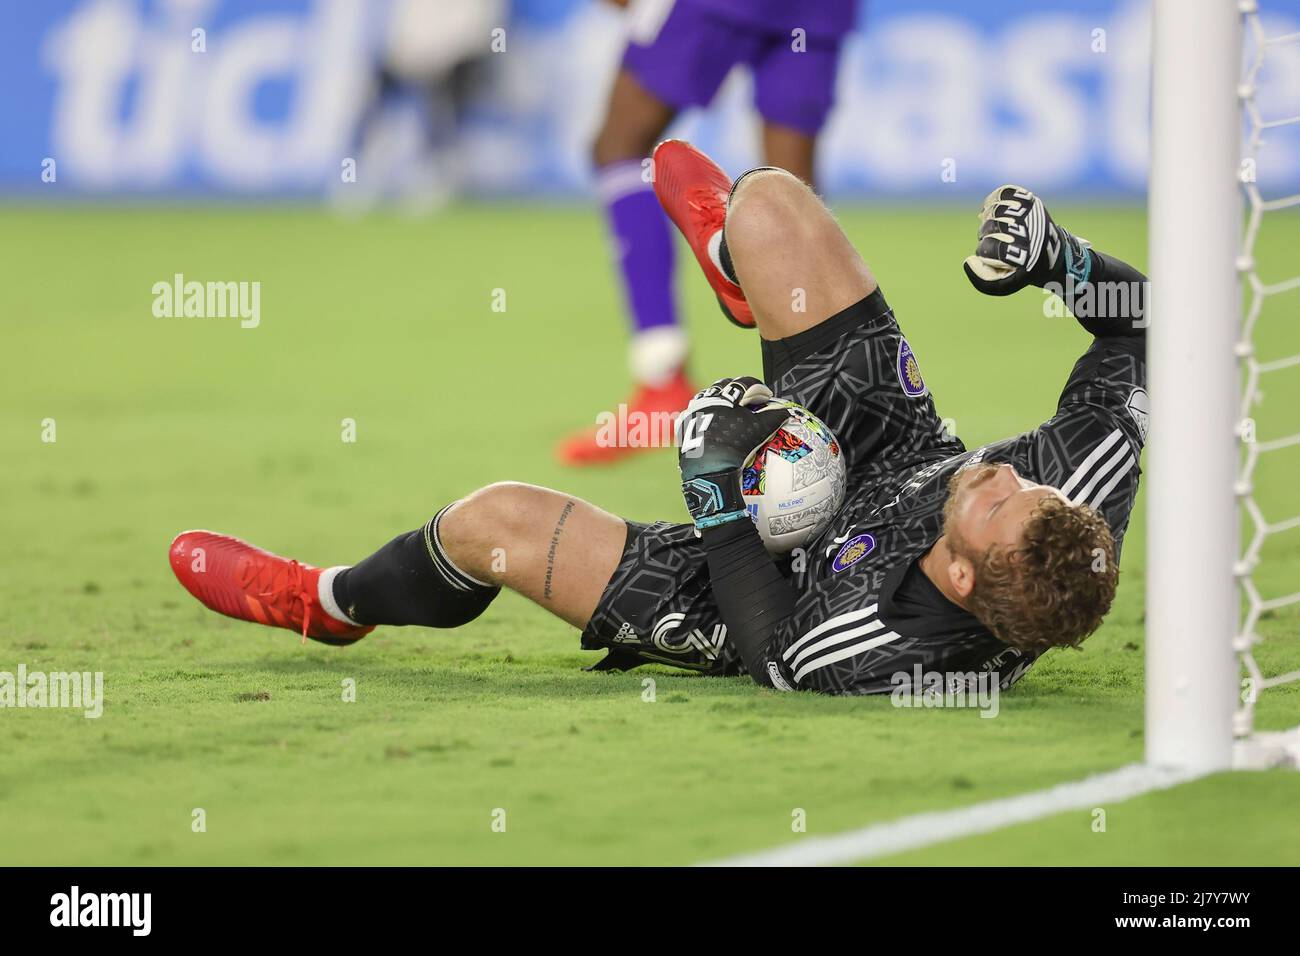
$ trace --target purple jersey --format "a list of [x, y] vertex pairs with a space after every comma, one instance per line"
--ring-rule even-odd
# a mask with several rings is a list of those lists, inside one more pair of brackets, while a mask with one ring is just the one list
[[858, 8], [858, 0], [687, 0], [696, 6], [710, 11], [723, 18], [769, 32], [788, 36], [791, 30], [800, 27], [809, 33], [839, 37], [853, 28]]
[[[852, 26], [858, 0], [663, 0], [633, 11], [636, 23], [622, 63], [647, 90], [675, 109], [708, 105], [732, 67], [744, 64], [753, 74], [755, 105], [765, 121], [816, 137], [832, 107], [841, 41]], [[805, 31], [799, 43], [792, 33], [796, 28]]]

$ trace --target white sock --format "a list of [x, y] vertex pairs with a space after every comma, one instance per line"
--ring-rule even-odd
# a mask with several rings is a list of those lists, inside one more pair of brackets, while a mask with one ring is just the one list
[[318, 598], [321, 605], [329, 616], [340, 622], [353, 626], [361, 627], [360, 623], [353, 620], [339, 607], [335, 599], [332, 586], [335, 578], [339, 572], [345, 570], [350, 566], [337, 566], [323, 570], [318, 580]]
[[720, 253], [722, 241], [724, 237], [724, 230], [720, 229], [712, 235], [706, 245], [707, 252], [711, 262], [722, 276], [734, 285], [738, 286], [728, 269], [724, 267]]
[[687, 339], [683, 330], [676, 326], [660, 326], [636, 333], [630, 342], [629, 359], [632, 374], [637, 382], [654, 387], [666, 385], [683, 365], [687, 354]]

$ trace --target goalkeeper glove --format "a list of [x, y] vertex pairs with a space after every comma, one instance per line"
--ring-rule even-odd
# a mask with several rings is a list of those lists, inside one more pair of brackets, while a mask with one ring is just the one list
[[1055, 224], [1042, 201], [1022, 186], [1005, 185], [986, 196], [980, 215], [977, 252], [963, 261], [966, 275], [975, 288], [985, 294], [999, 296], [1009, 295], [1031, 284], [1040, 287], [1055, 279], [1064, 285], [1066, 276], [1073, 276], [1076, 285], [1087, 281], [1091, 266], [1087, 241], [1074, 236]]
[[790, 413], [785, 406], [774, 401], [772, 392], [765, 384], [753, 377], [723, 378], [696, 394], [678, 420], [679, 442], [679, 464], [684, 498], [696, 526], [700, 530], [747, 517], [741, 489], [741, 472], [749, 456], [780, 429]]

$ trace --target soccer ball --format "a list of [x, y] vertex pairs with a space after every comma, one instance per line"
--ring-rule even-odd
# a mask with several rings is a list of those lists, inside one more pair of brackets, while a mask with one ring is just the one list
[[810, 542], [827, 527], [844, 500], [846, 484], [843, 451], [828, 427], [804, 407], [788, 400], [776, 399], [776, 403], [789, 409], [789, 416], [784, 425], [747, 460], [742, 471], [742, 492], [747, 508], [769, 553], [785, 554]]

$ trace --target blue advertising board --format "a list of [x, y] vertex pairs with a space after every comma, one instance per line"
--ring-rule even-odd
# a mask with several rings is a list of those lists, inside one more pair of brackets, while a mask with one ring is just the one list
[[[44, 0], [6, 5], [0, 43], [0, 193], [34, 198], [57, 193], [259, 198], [325, 195], [355, 151], [357, 125], [379, 58], [392, 38], [395, 3], [358, 0]], [[1148, 149], [1149, 4], [1143, 0], [1001, 0], [996, 5], [946, 0], [869, 0], [843, 50], [835, 109], [823, 136], [820, 186], [836, 197], [944, 198], [983, 192], [993, 182], [1024, 181], [1055, 194], [1140, 196], [1145, 192]], [[582, 196], [590, 190], [590, 146], [626, 36], [628, 16], [601, 0], [502, 0], [500, 28], [482, 29], [482, 82], [457, 130], [458, 187], [477, 195]], [[730, 75], [711, 108], [682, 115], [671, 132], [692, 138], [733, 171], [759, 161], [750, 79], [741, 68]], [[1260, 82], [1259, 105], [1268, 116], [1300, 115], [1300, 42], [1271, 47]], [[1277, 193], [1300, 191], [1300, 129], [1273, 130], [1260, 157], [1259, 179]], [[1264, 21], [1271, 36], [1300, 31], [1300, 0], [1263, 0]]]

